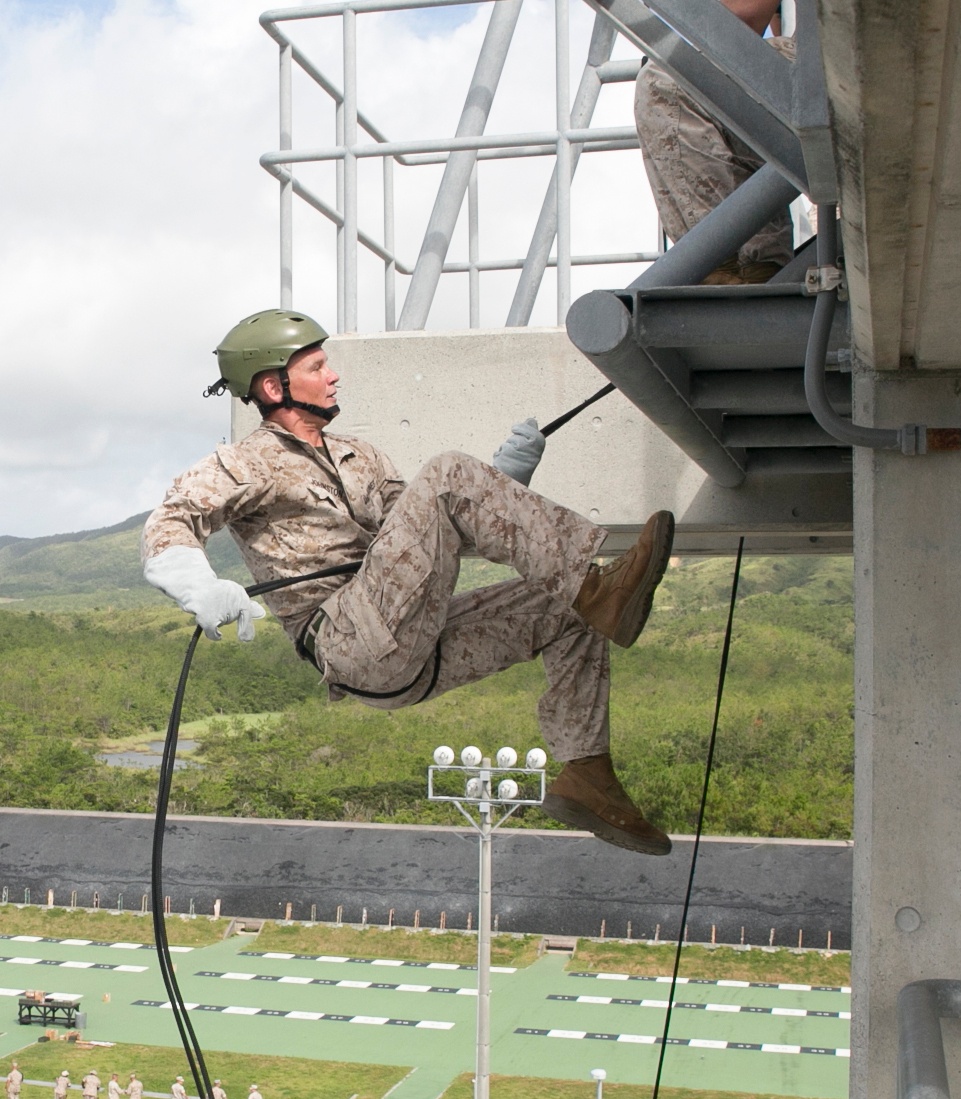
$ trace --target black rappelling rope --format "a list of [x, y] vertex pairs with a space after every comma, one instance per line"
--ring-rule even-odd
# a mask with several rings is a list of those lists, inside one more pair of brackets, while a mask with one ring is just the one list
[[727, 622], [720, 665], [713, 722], [709, 743], [706, 767], [688, 881], [678, 935], [677, 945], [657, 1068], [652, 1095], [652, 1099], [657, 1099], [668, 1040], [684, 937], [690, 906], [697, 860], [705, 814], [709, 783], [713, 762], [721, 704], [730, 650], [734, 614], [744, 543], [743, 535], [739, 541], [733, 578]]
[[[151, 890], [153, 927], [160, 971], [193, 1078], [200, 1097], [210, 1097], [212, 1088], [203, 1054], [189, 1018], [176, 978], [171, 958], [164, 917], [165, 910], [162, 879], [163, 844], [185, 688], [194, 653], [203, 629], [198, 626], [192, 635], [184, 660], [169, 719], [161, 764], [151, 861]], [[357, 571], [360, 566], [360, 561], [344, 565], [328, 567], [302, 576], [282, 578], [253, 585], [245, 589], [250, 597], [304, 582]]]
[[540, 431], [543, 436], [547, 437], [593, 403], [605, 396], [616, 388], [614, 384], [609, 382], [594, 394], [577, 406], [553, 420]]
[[[192, 1075], [200, 1097], [210, 1097], [212, 1089], [206, 1063], [181, 994], [172, 963], [164, 918], [165, 907], [162, 881], [163, 843], [174, 768], [183, 701], [192, 659], [202, 631], [199, 625], [194, 631], [185, 656], [169, 719], [161, 764], [151, 861], [151, 894], [153, 927], [160, 971]], [[360, 567], [360, 561], [345, 565], [334, 566], [300, 576], [283, 578], [253, 585], [244, 589], [251, 597], [309, 581], [357, 571]], [[544, 427], [541, 434], [547, 437], [593, 403], [614, 390], [614, 383], [608, 383], [593, 395]]]

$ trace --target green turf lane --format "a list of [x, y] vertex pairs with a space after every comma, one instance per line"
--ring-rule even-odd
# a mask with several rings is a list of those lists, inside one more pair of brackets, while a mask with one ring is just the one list
[[[392, 1093], [392, 1099], [434, 1099], [451, 1079], [475, 1066], [476, 974], [473, 970], [251, 955], [253, 936], [241, 935], [209, 947], [177, 952], [173, 957], [185, 1001], [208, 1008], [190, 1013], [202, 1049], [406, 1066], [411, 1069]], [[653, 1079], [660, 1047], [640, 1040], [661, 1036], [669, 985], [652, 981], [601, 979], [564, 973], [565, 957], [548, 954], [528, 969], [492, 974], [491, 1021], [491, 1071], [495, 1074], [586, 1080], [592, 1068], [604, 1067], [611, 1082], [650, 1083]], [[693, 984], [678, 985], [670, 1035], [681, 1043], [668, 1046], [663, 1085], [842, 1099], [847, 1095], [848, 1058], [824, 1054], [705, 1048], [686, 1042], [745, 1043], [842, 1049], [848, 1046], [850, 998], [839, 992]], [[0, 940], [0, 996], [0, 1059], [38, 1038], [43, 1028], [17, 1026], [16, 989], [29, 988], [80, 994], [89, 1021], [84, 1037], [100, 1041], [179, 1046], [173, 1014], [163, 1007], [136, 1005], [136, 1001], [166, 1002], [155, 951], [90, 945]], [[109, 1053], [95, 1052], [90, 1067], [109, 1069]], [[831, 1018], [798, 1012], [831, 1012]]]

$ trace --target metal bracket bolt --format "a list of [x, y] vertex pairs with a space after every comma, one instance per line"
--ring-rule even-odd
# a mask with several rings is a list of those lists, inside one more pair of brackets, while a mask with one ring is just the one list
[[805, 288], [808, 293], [815, 294], [844, 288], [844, 276], [842, 268], [832, 265], [809, 267], [805, 274]]

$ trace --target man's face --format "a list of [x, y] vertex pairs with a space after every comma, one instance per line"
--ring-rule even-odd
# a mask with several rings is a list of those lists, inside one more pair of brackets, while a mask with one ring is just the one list
[[296, 353], [287, 364], [291, 395], [294, 399], [316, 405], [327, 410], [333, 415], [337, 415], [340, 410], [337, 401], [337, 387], [339, 377], [329, 364], [326, 351], [321, 347]]

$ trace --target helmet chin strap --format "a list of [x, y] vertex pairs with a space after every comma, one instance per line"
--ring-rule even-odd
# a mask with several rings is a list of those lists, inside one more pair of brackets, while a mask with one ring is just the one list
[[270, 413], [279, 409], [299, 409], [319, 417], [329, 423], [340, 411], [339, 405], [335, 404], [329, 408], [324, 408], [311, 403], [299, 401], [292, 398], [290, 391], [289, 375], [286, 367], [281, 367], [278, 372], [283, 392], [283, 400], [272, 404], [267, 404], [253, 398], [258, 406], [261, 415], [265, 417]]

